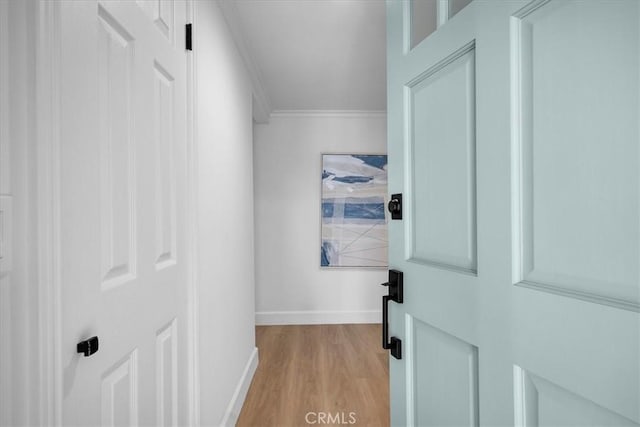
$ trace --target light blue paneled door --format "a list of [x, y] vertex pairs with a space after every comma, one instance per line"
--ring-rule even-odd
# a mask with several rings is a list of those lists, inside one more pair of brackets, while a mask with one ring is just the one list
[[423, 41], [415, 40], [417, 20], [412, 16], [426, 1], [387, 1], [388, 22], [388, 90], [389, 192], [403, 194], [403, 220], [390, 221], [390, 266], [404, 272], [404, 304], [390, 303], [389, 334], [402, 340], [402, 359], [390, 358], [392, 424], [399, 426], [566, 426], [640, 426], [640, 2], [633, 0], [474, 1], [451, 17], [445, 1], [438, 1], [436, 27]]

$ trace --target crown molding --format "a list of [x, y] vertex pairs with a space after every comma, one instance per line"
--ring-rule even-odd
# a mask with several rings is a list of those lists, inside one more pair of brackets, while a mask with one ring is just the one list
[[378, 118], [387, 116], [387, 112], [383, 110], [273, 110], [270, 115], [270, 118], [302, 118], [311, 117], [315, 118], [322, 117], [328, 118], [328, 117], [351, 118]]
[[253, 110], [253, 120], [259, 123], [267, 123], [270, 117], [272, 110], [271, 102], [264, 88], [262, 81], [261, 74], [251, 55], [242, 32], [242, 28], [236, 6], [234, 0], [219, 0], [218, 3], [229, 28], [237, 48], [242, 58], [250, 78], [252, 86]]

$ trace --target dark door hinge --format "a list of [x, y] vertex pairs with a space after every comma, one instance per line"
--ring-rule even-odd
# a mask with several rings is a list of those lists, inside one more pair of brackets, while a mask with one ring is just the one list
[[189, 24], [186, 24], [185, 45], [185, 49], [191, 51], [192, 51], [192, 23], [187, 23]]

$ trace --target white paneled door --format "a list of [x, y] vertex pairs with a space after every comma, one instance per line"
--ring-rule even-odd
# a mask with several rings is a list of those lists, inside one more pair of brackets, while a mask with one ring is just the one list
[[423, 40], [412, 40], [412, 35], [426, 33], [412, 30], [414, 2], [390, 0], [388, 6], [389, 192], [403, 194], [403, 219], [390, 221], [390, 266], [404, 272], [404, 303], [390, 302], [390, 335], [402, 341], [401, 359], [390, 358], [393, 426], [640, 426], [640, 3], [634, 0], [563, 0], [519, 1], [476, 0], [449, 18], [445, 1], [437, 1], [438, 27]]
[[[184, 48], [186, 3], [181, 1], [95, 1], [57, 2], [60, 32], [59, 57], [60, 194], [59, 209], [62, 395], [62, 424], [118, 426], [141, 425], [172, 426], [187, 424], [187, 299], [185, 258], [186, 112], [186, 53]], [[77, 343], [97, 335], [99, 350], [88, 357], [76, 352]]]

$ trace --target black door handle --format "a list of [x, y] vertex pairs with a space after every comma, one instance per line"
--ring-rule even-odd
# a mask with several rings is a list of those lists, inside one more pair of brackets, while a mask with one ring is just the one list
[[86, 340], [82, 341], [77, 344], [77, 353], [83, 353], [86, 358], [97, 352], [99, 348], [99, 341], [97, 335]]
[[389, 294], [382, 297], [382, 347], [385, 349], [391, 350], [391, 354], [397, 359], [402, 359], [402, 343], [400, 339], [396, 337], [391, 337], [389, 340], [388, 321], [388, 302], [393, 301], [397, 303], [403, 303], [403, 273], [397, 270], [389, 270], [389, 281], [381, 285], [389, 287]]

